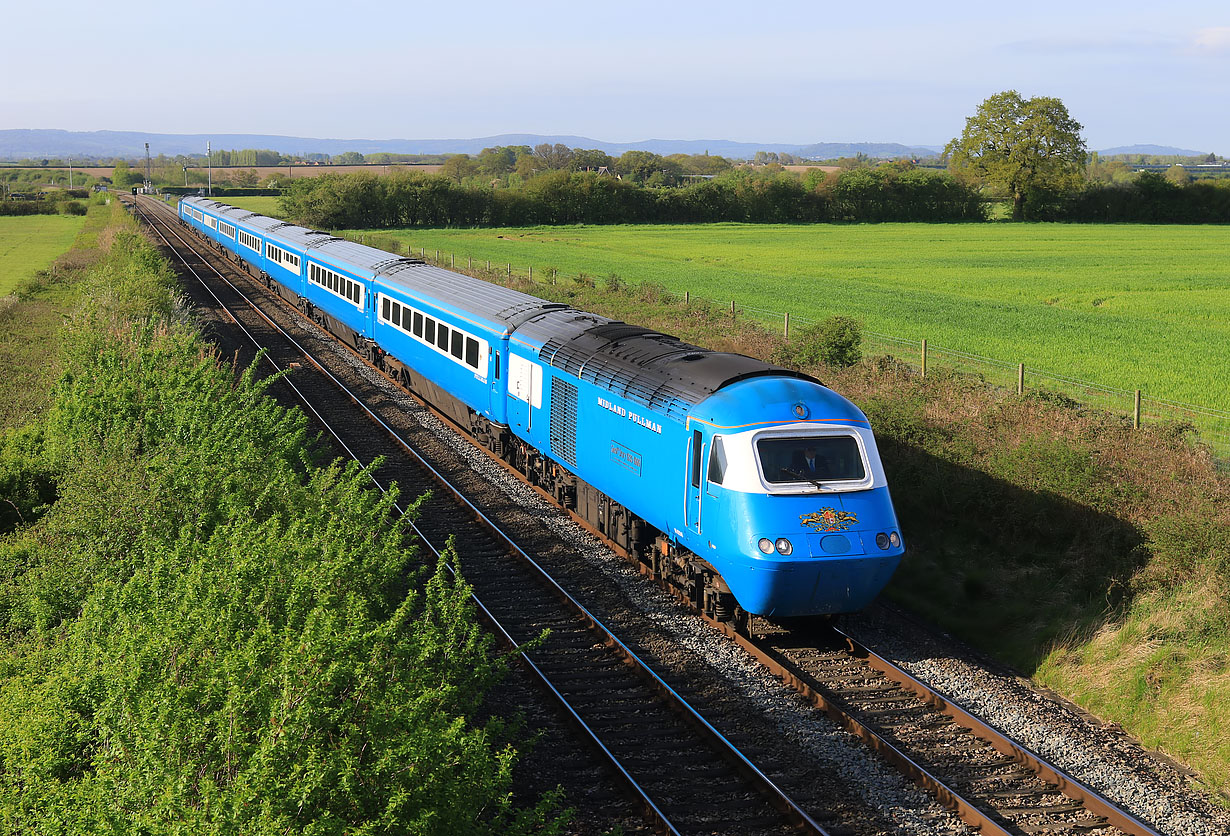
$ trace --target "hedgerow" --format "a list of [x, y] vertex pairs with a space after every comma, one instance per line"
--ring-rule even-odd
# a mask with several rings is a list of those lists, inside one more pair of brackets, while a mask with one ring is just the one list
[[132, 323], [132, 311], [173, 308], [165, 290], [165, 267], [142, 240], [122, 235], [96, 276], [109, 292], [94, 293], [66, 333], [63, 373], [45, 416], [0, 446], [0, 484], [16, 486], [21, 499], [0, 553], [0, 831], [30, 833], [194, 833], [428, 834], [553, 832], [552, 797], [527, 810], [516, 809], [509, 793], [516, 752], [503, 725], [469, 719], [507, 664], [476, 624], [466, 583], [446, 570], [458, 558], [451, 548], [439, 561], [422, 555], [406, 530], [418, 504], [397, 513], [398, 492], [374, 493], [363, 467], [326, 462], [302, 413], [276, 404], [253, 366], [237, 374], [186, 325], [161, 315]]

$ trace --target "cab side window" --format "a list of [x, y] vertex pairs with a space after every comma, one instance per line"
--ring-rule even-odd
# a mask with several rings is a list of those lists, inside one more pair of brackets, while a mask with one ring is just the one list
[[723, 482], [727, 461], [721, 436], [714, 436], [711, 445], [707, 477], [709, 482], [719, 485]]

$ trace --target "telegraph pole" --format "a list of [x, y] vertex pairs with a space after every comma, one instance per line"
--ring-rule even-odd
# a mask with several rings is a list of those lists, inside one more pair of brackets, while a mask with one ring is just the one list
[[208, 189], [207, 194], [212, 197], [212, 161], [211, 142], [207, 140], [207, 157], [208, 165], [207, 188]]
[[149, 147], [149, 143], [145, 142], [145, 165], [144, 190], [146, 194], [152, 194], [152, 174]]

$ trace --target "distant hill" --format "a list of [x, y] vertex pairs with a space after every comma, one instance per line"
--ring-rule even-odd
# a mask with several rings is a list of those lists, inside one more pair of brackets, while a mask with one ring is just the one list
[[[664, 155], [677, 153], [717, 155], [734, 158], [751, 158], [756, 151], [785, 152], [809, 159], [820, 160], [862, 155], [878, 159], [920, 158], [938, 155], [943, 147], [868, 142], [854, 143], [823, 142], [810, 144], [739, 142], [719, 139], [697, 140], [652, 139], [630, 143], [616, 143], [575, 135], [508, 134], [466, 139], [389, 139], [385, 140], [316, 138], [255, 134], [169, 134], [111, 131], [77, 132], [61, 130], [0, 129], [0, 159], [12, 159], [79, 156], [86, 157], [143, 156], [145, 142], [149, 142], [152, 155], [203, 155], [208, 141], [214, 149], [264, 148], [288, 154], [320, 153], [333, 155], [352, 150], [364, 154], [380, 153], [437, 154], [459, 153], [478, 154], [484, 148], [499, 145], [529, 145], [561, 143], [574, 148], [599, 149], [616, 157], [629, 150], [643, 150]], [[1202, 156], [1208, 153], [1167, 146], [1142, 144], [1100, 150], [1099, 155]]]
[[350, 151], [368, 154], [380, 152], [426, 154], [462, 153], [477, 154], [484, 148], [499, 145], [529, 145], [562, 143], [571, 147], [601, 150], [616, 157], [629, 150], [644, 150], [660, 154], [710, 154], [736, 158], [751, 158], [756, 151], [785, 152], [813, 159], [851, 157], [861, 153], [873, 158], [926, 157], [941, 149], [888, 143], [820, 143], [808, 145], [781, 143], [751, 143], [726, 140], [685, 140], [653, 139], [630, 143], [613, 143], [582, 136], [564, 135], [510, 134], [466, 139], [326, 139], [269, 135], [231, 134], [166, 134], [110, 131], [78, 132], [58, 130], [0, 129], [0, 159], [13, 159], [80, 156], [99, 157], [123, 156], [136, 158], [144, 154], [144, 144], [149, 141], [151, 154], [181, 155], [204, 154], [208, 141], [214, 149], [264, 148], [288, 154], [324, 153], [332, 155]]
[[942, 147], [920, 146], [910, 146], [894, 143], [818, 143], [801, 147], [797, 150], [790, 152], [809, 159], [823, 160], [858, 156], [860, 153], [870, 158], [883, 159], [916, 158], [934, 156], [942, 152]]
[[1131, 145], [1101, 150], [1097, 152], [1100, 156], [1129, 155], [1162, 156], [1185, 156], [1189, 157], [1202, 156], [1207, 156], [1208, 151], [1199, 151], [1187, 150], [1169, 146], [1163, 146], [1148, 144]]

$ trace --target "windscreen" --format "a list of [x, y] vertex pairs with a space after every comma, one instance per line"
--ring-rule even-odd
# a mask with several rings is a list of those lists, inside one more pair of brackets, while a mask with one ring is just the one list
[[858, 444], [854, 437], [842, 435], [763, 438], [757, 441], [757, 450], [765, 479], [771, 483], [780, 483], [816, 481], [862, 481], [866, 476]]

